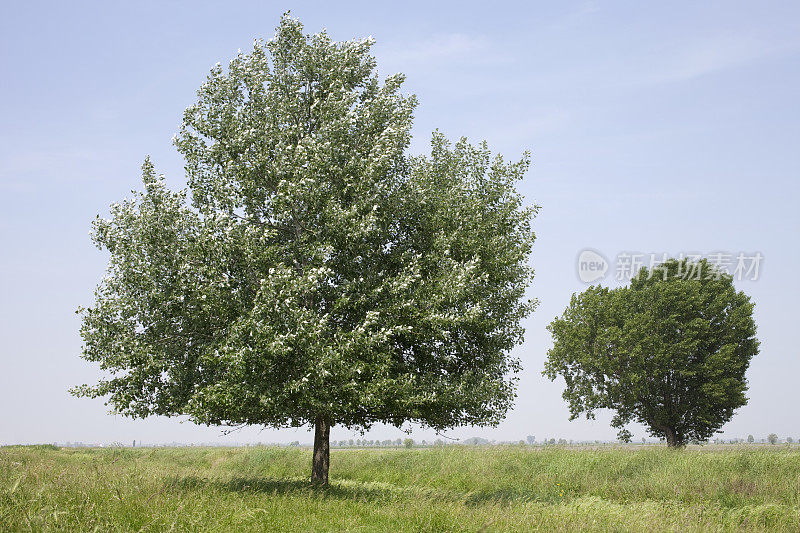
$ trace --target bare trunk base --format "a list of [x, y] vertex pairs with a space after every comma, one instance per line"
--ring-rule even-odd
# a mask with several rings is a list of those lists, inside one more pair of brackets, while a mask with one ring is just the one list
[[679, 448], [684, 446], [684, 442], [680, 435], [672, 428], [665, 428], [665, 433], [667, 444], [669, 448]]
[[330, 423], [328, 419], [321, 415], [317, 415], [315, 423], [315, 432], [311, 480], [313, 484], [324, 485], [328, 485], [328, 478], [330, 458], [330, 447], [329, 443], [330, 431]]

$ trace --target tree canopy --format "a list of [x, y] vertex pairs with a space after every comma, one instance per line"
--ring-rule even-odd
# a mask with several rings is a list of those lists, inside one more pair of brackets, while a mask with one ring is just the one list
[[454, 145], [434, 132], [429, 156], [407, 155], [416, 98], [401, 93], [402, 74], [379, 81], [369, 39], [335, 43], [325, 32], [306, 36], [299, 21], [284, 15], [273, 40], [256, 42], [251, 53], [239, 53], [224, 70], [218, 63], [199, 90], [197, 103], [187, 109], [175, 144], [185, 160], [188, 189], [173, 193], [148, 158], [142, 167], [143, 191], [111, 208], [111, 217], [94, 220], [93, 242], [110, 253], [108, 273], [96, 292], [95, 303], [82, 311], [83, 357], [108, 373], [98, 384], [76, 387], [74, 394], [106, 398], [114, 412], [133, 417], [186, 415], [196, 423], [214, 425], [316, 426], [323, 464], [317, 479], [327, 481], [327, 432], [333, 424], [362, 429], [379, 422], [400, 426], [408, 420], [438, 429], [460, 425], [498, 424], [512, 403], [519, 361], [509, 353], [524, 335], [520, 323], [536, 305], [524, 295], [533, 273], [527, 262], [534, 238], [531, 223], [537, 208], [525, 206], [515, 186], [529, 167], [529, 155], [513, 163], [463, 139]]
[[735, 289], [732, 277], [707, 262], [672, 259], [652, 269], [643, 268], [628, 286], [612, 289], [594, 286], [572, 297], [569, 307], [548, 326], [555, 344], [548, 354], [544, 374], [552, 380], [559, 376], [564, 378], [566, 386], [563, 396], [569, 403], [572, 420], [584, 413], [590, 419], [598, 408], [615, 410], [612, 425], [620, 429], [620, 438], [627, 439], [631, 434], [623, 427], [632, 421], [645, 425], [652, 436], [665, 438], [670, 446], [679, 446], [690, 440], [705, 441], [733, 416], [735, 409], [747, 404], [745, 374], [751, 359], [758, 351], [752, 301], [744, 293]]

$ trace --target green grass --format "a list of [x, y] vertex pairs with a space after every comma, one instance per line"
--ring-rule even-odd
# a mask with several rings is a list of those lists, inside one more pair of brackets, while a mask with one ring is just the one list
[[312, 453], [307, 449], [278, 448], [66, 449], [42, 446], [0, 448], [0, 530], [131, 531], [556, 531], [596, 530], [603, 531], [715, 531], [766, 530], [800, 531], [800, 451], [785, 446], [671, 450], [650, 447], [590, 449], [511, 447], [450, 447], [419, 449], [333, 449], [330, 487], [314, 488], [307, 483]]

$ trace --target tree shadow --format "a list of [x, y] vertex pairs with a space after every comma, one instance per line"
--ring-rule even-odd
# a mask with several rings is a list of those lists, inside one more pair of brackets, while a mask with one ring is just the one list
[[431, 501], [459, 502], [468, 506], [479, 506], [490, 504], [506, 506], [515, 503], [537, 501], [550, 501], [552, 498], [530, 492], [511, 489], [506, 490], [466, 492], [415, 486], [408, 487], [379, 482], [361, 482], [350, 480], [333, 480], [326, 486], [314, 485], [307, 479], [283, 478], [236, 477], [228, 479], [218, 479], [190, 476], [175, 479], [171, 487], [180, 490], [191, 490], [205, 488], [226, 492], [248, 494], [259, 494], [299, 496], [312, 498], [370, 502], [381, 502], [396, 501], [408, 498], [422, 498]]
[[210, 488], [221, 491], [240, 493], [257, 493], [275, 495], [291, 495], [317, 498], [371, 502], [393, 500], [405, 494], [411, 494], [411, 490], [386, 484], [376, 483], [352, 483], [348, 481], [336, 480], [325, 486], [312, 484], [308, 479], [286, 479], [243, 477], [236, 477], [228, 479], [218, 479], [189, 476], [176, 479], [172, 485], [175, 489], [184, 490], [191, 490], [201, 488]]

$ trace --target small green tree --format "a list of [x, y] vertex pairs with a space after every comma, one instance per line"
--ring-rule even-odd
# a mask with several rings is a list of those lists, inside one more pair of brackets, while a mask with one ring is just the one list
[[747, 438], [747, 442], [751, 444], [755, 442], [754, 436], [751, 433]]
[[624, 426], [633, 420], [645, 425], [651, 435], [665, 438], [670, 447], [682, 446], [689, 440], [705, 441], [733, 416], [734, 410], [747, 402], [745, 373], [752, 357], [758, 353], [755, 324], [752, 317], [753, 304], [747, 296], [734, 288], [732, 277], [717, 270], [705, 260], [698, 262], [672, 259], [651, 270], [643, 268], [627, 287], [612, 289], [595, 286], [573, 297], [567, 311], [548, 326], [555, 344], [548, 354], [544, 374], [552, 380], [561, 375], [567, 384], [563, 396], [569, 403], [572, 420], [582, 413], [592, 419], [596, 410], [605, 408], [617, 411], [611, 424], [620, 429], [620, 439], [627, 435]]
[[404, 439], [403, 444], [406, 448], [411, 448], [414, 446], [414, 442], [413, 439], [409, 438], [405, 438], [407, 439]]
[[767, 441], [772, 445], [776, 444], [778, 442], [778, 438], [777, 434], [773, 433], [770, 433], [767, 438]]

